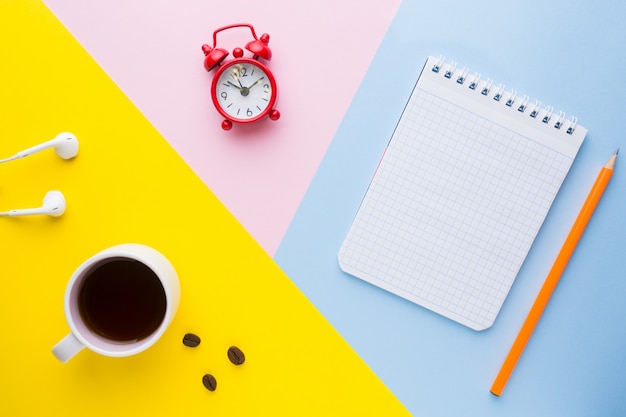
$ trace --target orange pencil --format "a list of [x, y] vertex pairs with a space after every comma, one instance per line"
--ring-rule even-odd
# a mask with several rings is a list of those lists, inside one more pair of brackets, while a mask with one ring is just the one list
[[588, 196], [545, 281], [500, 370], [490, 390], [493, 395], [500, 396], [522, 353], [558, 282], [581, 236], [599, 201], [613, 173], [619, 148], [601, 170]]

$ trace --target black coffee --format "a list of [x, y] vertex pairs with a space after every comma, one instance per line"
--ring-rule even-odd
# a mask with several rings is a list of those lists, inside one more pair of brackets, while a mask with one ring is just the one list
[[160, 325], [164, 318], [166, 310], [166, 297], [164, 289], [160, 281], [154, 272], [141, 262], [125, 258], [113, 258], [95, 266], [89, 273], [89, 276], [85, 278], [80, 289], [78, 300], [78, 307], [83, 320], [90, 329], [101, 336], [112, 340], [131, 342], [143, 339], [152, 334]]

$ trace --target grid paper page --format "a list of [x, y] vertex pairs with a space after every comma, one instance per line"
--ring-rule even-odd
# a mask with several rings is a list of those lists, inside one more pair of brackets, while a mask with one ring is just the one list
[[340, 251], [339, 261], [343, 270], [472, 328], [482, 330], [492, 325], [574, 159], [534, 140], [421, 88], [418, 82]]

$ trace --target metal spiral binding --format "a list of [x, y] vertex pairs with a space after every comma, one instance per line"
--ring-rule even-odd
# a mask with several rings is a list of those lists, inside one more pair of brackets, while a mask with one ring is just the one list
[[457, 85], [466, 86], [473, 91], [479, 91], [482, 96], [489, 96], [493, 89], [493, 101], [502, 102], [508, 107], [516, 109], [520, 113], [525, 114], [534, 119], [538, 119], [541, 113], [540, 121], [545, 124], [552, 124], [555, 129], [560, 130], [564, 128], [566, 134], [572, 135], [576, 129], [577, 123], [577, 118], [571, 115], [566, 121], [566, 113], [559, 111], [555, 117], [553, 106], [545, 106], [542, 110], [541, 102], [537, 101], [529, 106], [530, 98], [525, 95], [520, 98], [515, 90], [507, 91], [504, 85], [500, 84], [494, 89], [493, 84], [493, 80], [486, 79], [483, 85], [479, 87], [481, 80], [481, 76], [478, 72], [472, 76], [468, 76], [469, 72], [467, 68], [458, 69], [455, 62], [450, 63], [444, 71], [445, 57], [440, 57], [430, 70], [435, 73], [439, 73], [443, 71], [443, 76], [447, 79], [455, 79]]

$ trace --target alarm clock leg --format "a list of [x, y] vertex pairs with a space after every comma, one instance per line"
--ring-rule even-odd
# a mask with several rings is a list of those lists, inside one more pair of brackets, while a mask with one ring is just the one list
[[232, 122], [228, 120], [224, 120], [221, 125], [222, 129], [226, 131], [231, 130], [232, 126]]

